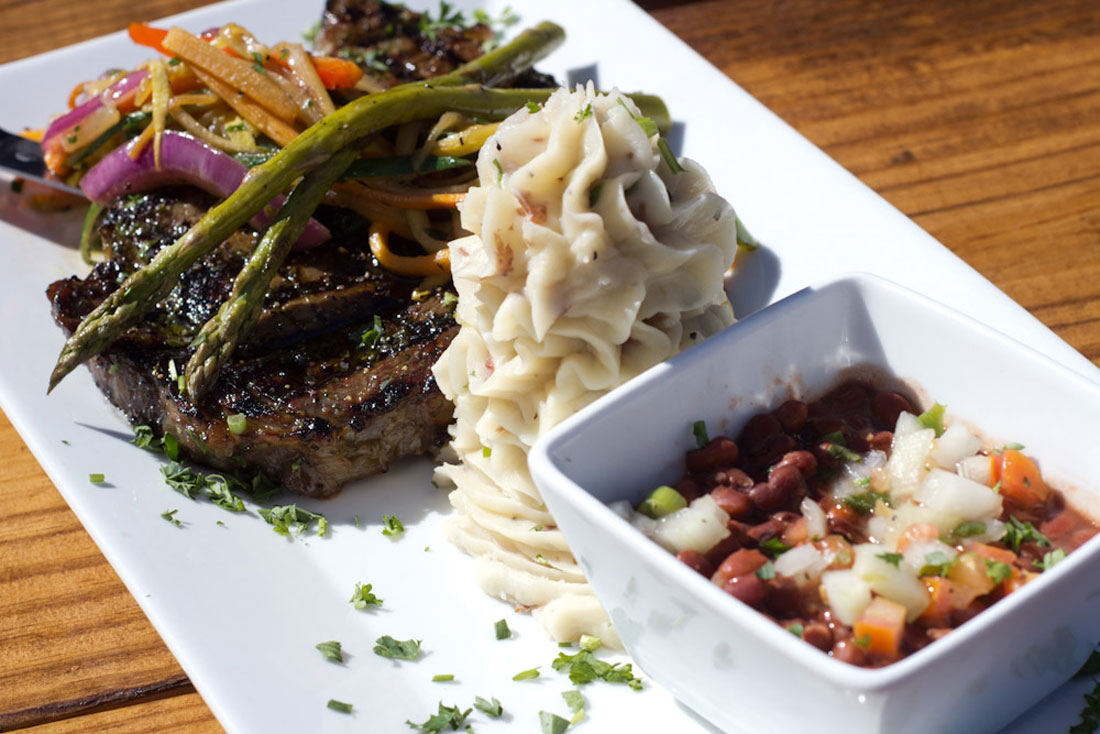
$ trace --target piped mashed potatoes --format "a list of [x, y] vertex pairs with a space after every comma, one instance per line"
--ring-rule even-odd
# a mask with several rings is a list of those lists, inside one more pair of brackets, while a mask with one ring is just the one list
[[574, 640], [587, 633], [612, 644], [617, 638], [533, 482], [527, 467], [528, 451], [540, 435], [616, 386], [733, 323], [733, 314], [723, 288], [723, 275], [734, 260], [737, 245], [734, 209], [715, 192], [707, 174], [695, 162], [662, 156], [655, 128], [622, 93], [598, 94], [592, 86], [555, 92], [541, 109], [532, 106], [509, 117], [486, 143], [478, 159], [480, 186], [471, 189], [460, 211], [463, 228], [475, 234], [450, 243], [452, 271], [459, 298], [456, 315], [461, 330], [433, 369], [441, 391], [456, 404], [451, 446], [458, 460], [437, 470], [437, 484], [454, 487], [449, 499], [458, 512], [446, 525], [449, 538], [473, 557], [477, 582], [488, 593], [531, 610], [555, 640]]

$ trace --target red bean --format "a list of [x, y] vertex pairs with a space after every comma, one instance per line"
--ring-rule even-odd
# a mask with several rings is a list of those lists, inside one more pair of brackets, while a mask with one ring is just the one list
[[768, 595], [768, 608], [776, 617], [787, 617], [797, 615], [800, 610], [800, 593], [798, 587], [792, 579], [781, 576], [777, 576], [768, 583], [770, 589]]
[[896, 425], [899, 416], [902, 411], [913, 413], [914, 408], [905, 397], [896, 392], [880, 391], [871, 398], [871, 410], [882, 428], [893, 430]]
[[826, 416], [810, 418], [807, 424], [807, 428], [816, 439], [820, 439], [824, 436], [843, 431], [844, 427], [844, 423], [842, 419], [833, 415], [826, 415]]
[[752, 512], [753, 504], [746, 494], [731, 487], [725, 486], [720, 486], [713, 489], [710, 493], [720, 508], [726, 512], [732, 519], [742, 519]]
[[704, 576], [709, 578], [714, 572], [714, 567], [708, 559], [700, 553], [690, 550], [685, 550], [678, 554], [677, 558], [686, 565]]
[[821, 650], [827, 652], [833, 647], [833, 637], [831, 632], [825, 624], [821, 623], [813, 623], [805, 626], [803, 630], [802, 639]]
[[821, 402], [837, 413], [851, 413], [859, 411], [866, 406], [870, 397], [868, 388], [856, 382], [848, 382], [836, 388], [822, 398]]
[[780, 464], [771, 471], [764, 489], [758, 483], [750, 492], [750, 498], [757, 507], [766, 512], [773, 512], [785, 508], [799, 490], [804, 489], [805, 485], [802, 473], [795, 466], [788, 464]]
[[723, 589], [732, 596], [753, 607], [757, 606], [765, 600], [768, 594], [767, 585], [753, 573], [732, 578], [724, 584]]
[[697, 482], [689, 478], [685, 478], [673, 486], [685, 499], [689, 503], [703, 494], [703, 491]]
[[762, 413], [752, 417], [741, 431], [738, 442], [746, 447], [753, 446], [782, 431], [782, 427], [779, 421], [772, 414]]
[[833, 657], [843, 662], [858, 666], [863, 664], [866, 659], [866, 654], [864, 650], [855, 644], [852, 638], [838, 641], [833, 647], [831, 653]]
[[731, 519], [727, 524], [730, 534], [706, 552], [706, 556], [711, 563], [716, 566], [720, 564], [730, 555], [744, 546], [748, 539], [746, 526], [736, 520]]
[[782, 535], [786, 528], [786, 523], [773, 517], [765, 521], [754, 526], [748, 530], [748, 536], [757, 543], [761, 543], [769, 539]]
[[719, 566], [715, 574], [723, 583], [735, 577], [753, 573], [764, 565], [768, 559], [759, 550], [742, 548], [729, 555]]
[[742, 470], [736, 468], [732, 468], [724, 471], [716, 472], [713, 479], [716, 486], [723, 485], [746, 490], [752, 487], [754, 481]]
[[801, 474], [805, 478], [811, 477], [817, 472], [818, 464], [816, 457], [810, 451], [800, 450], [789, 452], [782, 457], [779, 463], [780, 466], [787, 465], [794, 466]]
[[805, 427], [808, 416], [808, 407], [806, 403], [798, 400], [788, 400], [781, 404], [773, 413], [773, 414], [780, 423], [783, 430], [790, 434], [794, 434], [798, 433]]
[[726, 436], [720, 436], [713, 439], [704, 447], [686, 452], [685, 460], [687, 470], [692, 473], [699, 474], [711, 472], [733, 466], [737, 459], [739, 453], [737, 444]]
[[745, 462], [751, 467], [765, 469], [771, 466], [781, 457], [796, 447], [797, 443], [792, 437], [784, 433], [777, 433], [746, 449], [745, 456]]
[[872, 450], [885, 451], [889, 450], [892, 444], [893, 432], [884, 430], [873, 433], [868, 442]]

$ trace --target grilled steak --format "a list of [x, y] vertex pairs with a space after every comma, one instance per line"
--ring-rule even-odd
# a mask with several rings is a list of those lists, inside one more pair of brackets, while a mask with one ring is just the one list
[[[319, 210], [318, 215], [333, 230], [334, 240], [318, 250], [291, 253], [268, 296], [261, 321], [207, 396], [196, 404], [180, 393], [177, 378], [190, 353], [188, 344], [229, 293], [234, 278], [259, 235], [246, 226], [188, 271], [172, 294], [137, 327], [130, 330], [105, 353], [88, 363], [99, 389], [135, 423], [173, 434], [190, 459], [226, 470], [258, 469], [288, 488], [312, 496], [330, 495], [351, 479], [379, 472], [400, 457], [428, 452], [442, 443], [453, 409], [436, 388], [430, 370], [457, 330], [441, 291], [413, 303], [413, 281], [398, 278], [380, 268], [366, 247], [365, 223], [347, 212]], [[205, 213], [213, 201], [200, 191], [177, 189], [125, 198], [106, 214], [100, 230], [109, 258], [83, 280], [72, 278], [53, 283], [47, 290], [57, 322], [70, 333], [87, 313], [122, 282], [126, 273], [148, 261], [159, 249], [175, 240]], [[226, 418], [237, 413], [247, 417], [244, 433], [230, 432]]]
[[[489, 25], [478, 23], [464, 27], [453, 10], [449, 16], [440, 10], [445, 17], [435, 18], [377, 0], [328, 0], [314, 43], [315, 50], [322, 54], [339, 56], [353, 61], [380, 86], [387, 88], [400, 83], [423, 80], [449, 72], [459, 66], [480, 56], [495, 37]], [[510, 86], [533, 88], [557, 86], [552, 76], [529, 70], [515, 79]]]

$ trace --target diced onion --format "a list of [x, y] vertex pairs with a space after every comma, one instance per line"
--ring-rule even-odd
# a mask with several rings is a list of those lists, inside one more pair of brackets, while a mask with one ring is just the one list
[[992, 457], [979, 455], [977, 456], [969, 456], [959, 461], [957, 465], [957, 473], [961, 476], [986, 486], [992, 486]]
[[808, 497], [802, 500], [800, 507], [801, 514], [806, 518], [807, 526], [807, 530], [811, 539], [821, 539], [825, 537], [827, 533], [827, 519], [826, 514], [822, 508], [814, 501]]
[[728, 516], [717, 504], [711, 495], [707, 494], [696, 499], [690, 505], [659, 519], [653, 535], [654, 539], [668, 549], [676, 553], [688, 550], [704, 553], [729, 535]]
[[972, 434], [969, 430], [959, 423], [954, 423], [938, 438], [934, 442], [931, 454], [932, 458], [941, 468], [953, 470], [958, 462], [977, 453], [981, 448], [981, 440]]
[[793, 578], [800, 583], [816, 578], [824, 571], [828, 564], [822, 553], [810, 544], [803, 544], [790, 549], [778, 557], [774, 562], [774, 568], [777, 574]]

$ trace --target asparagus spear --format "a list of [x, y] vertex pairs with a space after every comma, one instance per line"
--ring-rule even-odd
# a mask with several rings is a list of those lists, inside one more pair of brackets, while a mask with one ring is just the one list
[[301, 235], [309, 218], [326, 192], [356, 157], [356, 150], [345, 149], [306, 175], [294, 188], [236, 278], [232, 292], [216, 314], [203, 327], [195, 341], [197, 346], [185, 369], [187, 393], [195, 399], [202, 395], [216, 380], [223, 364], [228, 360], [240, 339], [252, 326], [259, 316], [272, 279], [290, 251], [292, 245]]
[[305, 130], [272, 160], [252, 170], [237, 191], [212, 210], [176, 242], [160, 251], [150, 264], [134, 273], [83, 320], [64, 346], [49, 380], [49, 392], [75, 367], [99, 353], [171, 291], [180, 275], [206, 253], [210, 251], [294, 180], [358, 138], [391, 125], [437, 116], [450, 109], [484, 117], [503, 117], [530, 99], [526, 95], [478, 89], [438, 89], [472, 80], [498, 80], [501, 74], [518, 72], [556, 47], [564, 37], [564, 31], [555, 24], [544, 22], [524, 32], [508, 44], [465, 65], [432, 84], [406, 84], [383, 93], [359, 98]]

